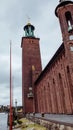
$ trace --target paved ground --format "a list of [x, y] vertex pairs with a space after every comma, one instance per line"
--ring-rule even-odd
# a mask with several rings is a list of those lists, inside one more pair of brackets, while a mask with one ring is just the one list
[[13, 130], [22, 130], [19, 128], [14, 129], [16, 128], [14, 128]]
[[41, 116], [41, 114], [35, 114], [35, 117], [43, 118], [44, 119], [53, 121], [57, 121], [58, 122], [72, 124], [73, 126], [73, 115], [69, 115], [59, 114], [60, 115], [56, 114], [44, 114], [44, 117]]
[[44, 118], [47, 119], [54, 120], [60, 122], [73, 124], [73, 115], [50, 115], [46, 114]]

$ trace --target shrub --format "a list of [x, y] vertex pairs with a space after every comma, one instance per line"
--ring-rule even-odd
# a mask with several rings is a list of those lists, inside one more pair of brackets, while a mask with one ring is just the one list
[[22, 124], [22, 121], [18, 120], [17, 121], [18, 124]]
[[17, 123], [16, 122], [12, 122], [12, 124], [14, 127]]

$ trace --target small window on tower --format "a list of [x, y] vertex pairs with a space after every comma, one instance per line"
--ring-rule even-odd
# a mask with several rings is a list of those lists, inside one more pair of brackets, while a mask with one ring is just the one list
[[68, 27], [68, 32], [71, 33], [69, 32], [73, 31], [73, 21], [71, 15], [71, 13], [69, 11], [65, 13], [65, 15]]
[[73, 46], [71, 46], [70, 48], [71, 49], [69, 50], [73, 52]]
[[73, 40], [73, 35], [70, 35], [69, 38], [69, 40]]

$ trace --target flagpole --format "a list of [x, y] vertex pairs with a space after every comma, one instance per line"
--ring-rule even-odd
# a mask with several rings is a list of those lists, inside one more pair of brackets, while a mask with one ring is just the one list
[[8, 130], [12, 130], [12, 61], [11, 48], [11, 41], [10, 44], [10, 129]]

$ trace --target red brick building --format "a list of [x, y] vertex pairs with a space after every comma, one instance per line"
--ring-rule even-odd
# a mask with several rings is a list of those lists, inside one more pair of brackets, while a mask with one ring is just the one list
[[[38, 77], [38, 76], [40, 73], [42, 69], [41, 64], [40, 50], [39, 47], [39, 38], [36, 38], [34, 35], [34, 28], [35, 30], [34, 26], [29, 23], [24, 27], [25, 33], [25, 37], [22, 38], [22, 44], [21, 42], [22, 52], [22, 98], [23, 108], [25, 113], [29, 112], [33, 112], [33, 107], [34, 109], [33, 104], [34, 104], [33, 95], [34, 97], [33, 92], [33, 84], [35, 79], [34, 78]], [[35, 68], [35, 77], [33, 77], [33, 71]]]
[[60, 2], [58, 6], [56, 7], [55, 12], [56, 15], [59, 19], [62, 34], [63, 40], [63, 42], [52, 58], [47, 65], [43, 71], [42, 70], [41, 66], [41, 62], [39, 46], [39, 39], [34, 37], [34, 26], [30, 25], [32, 24], [28, 24], [24, 27], [25, 33], [25, 37], [22, 38], [22, 95], [24, 111], [25, 113], [30, 112], [35, 112], [54, 113], [62, 113], [69, 114], [73, 113], [73, 3], [72, 1], [64, 0], [60, 0]]

